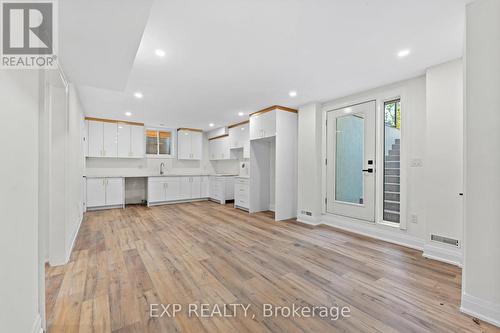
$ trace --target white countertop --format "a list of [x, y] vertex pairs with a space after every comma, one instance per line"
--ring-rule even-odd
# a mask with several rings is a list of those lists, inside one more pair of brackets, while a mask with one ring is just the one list
[[110, 174], [112, 173], [90, 173], [84, 176], [90, 178], [137, 178], [160, 177], [188, 177], [205, 176], [228, 177], [235, 177], [238, 175], [232, 174], [203, 174], [199, 173], [193, 174], [167, 174], [161, 175], [157, 174], [137, 173], [126, 173], [122, 174], [116, 173]]

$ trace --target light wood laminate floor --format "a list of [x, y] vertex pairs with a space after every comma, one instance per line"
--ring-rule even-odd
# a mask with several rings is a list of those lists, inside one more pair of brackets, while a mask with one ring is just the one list
[[[460, 268], [423, 258], [419, 251], [324, 227], [312, 229], [292, 222], [274, 222], [268, 213], [250, 214], [208, 201], [154, 207], [133, 206], [129, 208], [87, 213], [68, 265], [47, 268], [47, 321], [50, 332], [344, 332], [500, 332], [496, 327], [476, 322], [459, 311], [461, 275]], [[262, 311], [263, 303], [278, 306], [349, 306], [351, 317], [341, 319], [264, 317]], [[188, 317], [187, 308], [189, 304], [250, 304], [247, 317], [237, 312], [237, 317], [211, 318]], [[178, 303], [184, 308], [173, 318], [153, 318], [149, 316], [150, 304]]]

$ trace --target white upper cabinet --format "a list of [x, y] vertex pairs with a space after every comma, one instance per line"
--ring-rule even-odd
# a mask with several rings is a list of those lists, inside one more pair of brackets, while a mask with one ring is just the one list
[[276, 110], [264, 110], [253, 114], [250, 118], [250, 140], [272, 137], [276, 135]]
[[113, 123], [103, 122], [103, 157], [117, 157], [117, 124]]
[[145, 154], [145, 133], [144, 126], [132, 125], [134, 126], [130, 126], [131, 132], [131, 139], [130, 143], [131, 151], [131, 156], [129, 157], [140, 158], [144, 158]]
[[131, 126], [127, 124], [118, 124], [118, 130], [117, 128], [118, 138], [118, 148], [117, 146], [118, 152], [118, 157], [131, 157]]
[[246, 144], [249, 140], [249, 121], [229, 126], [230, 148], [233, 149], [244, 148]]
[[209, 141], [210, 160], [227, 160], [231, 159], [230, 148], [230, 139], [229, 135], [224, 135], [224, 136], [213, 138]]
[[124, 123], [116, 121], [111, 121], [87, 120], [87, 134], [88, 148], [86, 156], [91, 157], [99, 157], [144, 158], [145, 141], [144, 132], [144, 128], [141, 124], [129, 123]]
[[201, 160], [202, 156], [203, 134], [202, 130], [192, 129], [178, 129], [177, 140], [177, 158], [180, 160]]
[[88, 157], [103, 157], [103, 122], [93, 121], [87, 121], [88, 137], [87, 136], [88, 144]]

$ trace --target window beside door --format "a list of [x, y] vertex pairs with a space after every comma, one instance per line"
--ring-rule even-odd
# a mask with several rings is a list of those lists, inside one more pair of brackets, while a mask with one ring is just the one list
[[383, 192], [383, 220], [387, 222], [400, 223], [400, 203], [401, 195], [400, 191], [401, 159], [401, 101], [399, 99], [384, 102], [384, 159]]

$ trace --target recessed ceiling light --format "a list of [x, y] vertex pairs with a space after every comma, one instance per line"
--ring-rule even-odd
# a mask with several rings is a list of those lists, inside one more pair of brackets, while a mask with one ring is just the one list
[[210, 123], [209, 126], [210, 127], [214, 127], [214, 123]]
[[408, 49], [403, 49], [405, 50], [400, 50], [397, 54], [398, 57], [402, 58], [408, 56], [410, 54], [410, 50]]
[[238, 116], [241, 116], [239, 117], [244, 116], [244, 112], [238, 112]]
[[140, 92], [135, 92], [134, 95], [135, 98], [141, 99], [143, 98], [143, 94]]
[[297, 92], [295, 91], [290, 91], [289, 94], [289, 96], [293, 98], [297, 96]]
[[160, 57], [164, 57], [166, 53], [165, 52], [165, 51], [160, 49], [156, 49], [155, 52], [156, 55]]
[[128, 117], [132, 116], [132, 112], [128, 111], [124, 113], [126, 114], [125, 115]]

